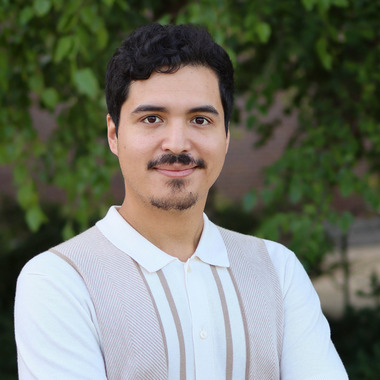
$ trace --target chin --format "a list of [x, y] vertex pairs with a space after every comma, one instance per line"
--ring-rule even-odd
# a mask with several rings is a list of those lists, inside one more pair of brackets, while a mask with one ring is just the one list
[[198, 196], [190, 192], [186, 197], [181, 197], [179, 200], [179, 197], [163, 198], [158, 198], [152, 197], [150, 200], [151, 205], [156, 208], [161, 210], [168, 211], [183, 211], [187, 210], [191, 208], [196, 204], [198, 200]]

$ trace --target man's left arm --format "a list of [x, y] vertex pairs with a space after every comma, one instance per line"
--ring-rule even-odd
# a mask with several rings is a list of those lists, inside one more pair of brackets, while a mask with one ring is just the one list
[[283, 294], [284, 306], [284, 324], [283, 347], [281, 362], [281, 380], [346, 380], [348, 377], [341, 360], [331, 340], [330, 326], [322, 312], [318, 296], [307, 274], [299, 261], [292, 252], [279, 244], [266, 241], [267, 247], [278, 274]]

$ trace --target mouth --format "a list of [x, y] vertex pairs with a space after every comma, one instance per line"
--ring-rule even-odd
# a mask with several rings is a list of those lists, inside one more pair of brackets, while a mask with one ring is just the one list
[[174, 155], [170, 154], [166, 154], [155, 160], [150, 161], [147, 166], [148, 171], [152, 169], [161, 174], [171, 178], [181, 178], [186, 177], [190, 175], [197, 169], [205, 169], [206, 167], [204, 160], [200, 159], [195, 159], [190, 156], [191, 155], [185, 154]]
[[177, 165], [173, 164], [175, 165], [166, 166], [162, 166], [154, 167], [154, 170], [159, 173], [168, 177], [175, 178], [181, 178], [186, 177], [192, 174], [198, 167], [196, 166], [185, 167], [182, 165]]

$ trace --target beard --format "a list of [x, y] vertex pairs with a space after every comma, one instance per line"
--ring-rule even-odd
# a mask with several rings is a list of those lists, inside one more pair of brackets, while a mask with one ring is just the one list
[[191, 192], [186, 193], [185, 188], [185, 180], [181, 179], [174, 179], [167, 182], [171, 190], [171, 195], [167, 197], [163, 198], [157, 198], [153, 196], [150, 199], [151, 205], [159, 209], [166, 211], [176, 210], [177, 211], [183, 211], [188, 209], [192, 207], [197, 203], [198, 197], [197, 195]]
[[[171, 179], [166, 183], [170, 190], [170, 195], [164, 198], [160, 198], [152, 196], [150, 200], [151, 205], [159, 209], [167, 211], [173, 210], [182, 211], [189, 209], [197, 203], [198, 199], [198, 195], [191, 192], [186, 192], [186, 179]], [[164, 164], [168, 164], [181, 163], [185, 165], [193, 164], [197, 166], [197, 170], [206, 169], [206, 164], [203, 159], [195, 159], [188, 154], [184, 153], [178, 155], [168, 154], [165, 154], [155, 160], [148, 162], [147, 169], [150, 170], [159, 165]]]

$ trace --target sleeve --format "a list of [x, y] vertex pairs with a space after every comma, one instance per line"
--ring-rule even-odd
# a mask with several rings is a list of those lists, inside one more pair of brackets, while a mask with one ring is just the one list
[[266, 241], [266, 245], [278, 275], [283, 294], [284, 306], [284, 322], [283, 349], [281, 361], [281, 380], [346, 380], [348, 377], [341, 360], [331, 340], [330, 328], [326, 319], [322, 312], [318, 296], [306, 272], [294, 253], [277, 243]]
[[25, 265], [19, 276], [17, 283], [15, 305], [15, 334], [17, 347], [19, 380], [37, 379], [41, 380], [48, 379], [104, 380], [106, 377], [99, 329], [94, 308], [86, 287], [80, 275], [67, 263], [57, 256], [48, 251], [37, 256]]

